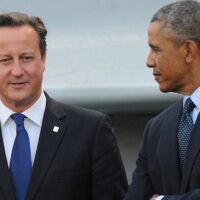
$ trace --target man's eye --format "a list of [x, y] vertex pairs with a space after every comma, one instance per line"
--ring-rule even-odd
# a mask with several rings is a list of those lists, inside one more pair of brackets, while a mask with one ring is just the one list
[[162, 50], [159, 48], [155, 47], [151, 49], [155, 52], [160, 52]]
[[0, 59], [0, 63], [5, 65], [10, 63], [10, 60], [12, 59], [6, 58], [4, 59]]
[[31, 56], [24, 56], [23, 58], [22, 56], [22, 60], [25, 62], [29, 62], [34, 58]]

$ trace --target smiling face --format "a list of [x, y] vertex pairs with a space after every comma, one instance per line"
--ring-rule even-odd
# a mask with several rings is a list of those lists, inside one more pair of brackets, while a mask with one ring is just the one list
[[191, 73], [191, 69], [190, 65], [186, 61], [186, 55], [187, 51], [185, 43], [179, 46], [176, 46], [173, 41], [163, 36], [161, 30], [164, 24], [158, 21], [154, 21], [156, 22], [151, 23], [149, 27], [148, 36], [150, 50], [149, 54], [147, 58], [147, 66], [153, 69], [153, 75], [155, 76], [155, 80], [158, 82], [160, 90], [163, 92], [171, 92], [186, 93], [186, 89], [192, 78]]
[[27, 25], [15, 27], [0, 27], [0, 96], [2, 103], [11, 109], [16, 112], [21, 112], [25, 110], [33, 104], [39, 97], [41, 93], [42, 87], [42, 79], [45, 66], [45, 55], [41, 56], [39, 45], [39, 41], [38, 36], [36, 32], [31, 26]]

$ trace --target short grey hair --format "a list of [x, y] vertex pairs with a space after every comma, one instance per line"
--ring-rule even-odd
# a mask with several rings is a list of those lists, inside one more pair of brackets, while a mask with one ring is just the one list
[[175, 44], [179, 45], [186, 41], [187, 40], [193, 40], [198, 46], [200, 49], [200, 2], [193, 0], [182, 0], [167, 5], [158, 10], [154, 15], [151, 20], [151, 23], [158, 21], [163, 23], [163, 25], [161, 29], [161, 31], [165, 37], [167, 37], [172, 40]]

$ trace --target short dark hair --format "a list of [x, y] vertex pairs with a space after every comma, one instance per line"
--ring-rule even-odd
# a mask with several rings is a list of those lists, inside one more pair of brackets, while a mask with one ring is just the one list
[[158, 21], [163, 22], [163, 26], [161, 30], [162, 33], [167, 37], [173, 40], [177, 45], [181, 44], [185, 41], [187, 40], [191, 40], [195, 41], [198, 46], [200, 47], [200, 2], [199, 2], [195, 0], [181, 0], [167, 5], [158, 10], [154, 15], [151, 20], [151, 23]]
[[46, 52], [46, 46], [47, 48], [46, 39], [47, 31], [43, 22], [39, 17], [31, 16], [23, 13], [17, 12], [10, 12], [8, 13], [0, 14], [0, 28], [3, 27], [16, 27], [20, 26], [27, 25], [31, 26], [36, 32], [38, 36], [39, 40], [39, 44], [40, 50], [42, 57]]

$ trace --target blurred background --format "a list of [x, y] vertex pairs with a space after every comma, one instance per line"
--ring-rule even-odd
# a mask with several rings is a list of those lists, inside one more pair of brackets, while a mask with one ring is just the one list
[[147, 31], [150, 19], [155, 12], [162, 6], [173, 1], [171, 0], [74, 0], [10, 0], [0, 0], [0, 12], [18, 11], [27, 13], [41, 17], [45, 24], [48, 30], [47, 42], [48, 46], [46, 69], [44, 79], [44, 89], [53, 97], [58, 100], [68, 104], [74, 104], [96, 109], [109, 114], [112, 120], [117, 140], [124, 163], [129, 181], [131, 181], [131, 175], [134, 168], [136, 159], [144, 128], [148, 120], [153, 117], [177, 99], [179, 96], [171, 93], [165, 94], [161, 93], [152, 75], [152, 70], [147, 68], [145, 63], [149, 48], [147, 38]]

